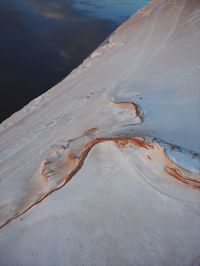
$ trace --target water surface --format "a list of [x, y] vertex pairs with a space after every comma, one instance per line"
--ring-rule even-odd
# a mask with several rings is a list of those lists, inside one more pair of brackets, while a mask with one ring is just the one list
[[0, 102], [1, 108], [0, 121], [2, 121], [21, 108], [31, 100], [49, 89], [64, 78], [88, 56], [104, 39], [135, 11], [145, 5], [149, 1], [145, 0], [103, 0], [99, 1], [95, 0], [0, 0], [0, 85], [1, 93]]

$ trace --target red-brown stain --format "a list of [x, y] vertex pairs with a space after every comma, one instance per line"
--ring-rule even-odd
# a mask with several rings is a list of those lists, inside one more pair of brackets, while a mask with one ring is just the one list
[[174, 166], [175, 167], [171, 166], [167, 166], [166, 165], [165, 170], [168, 174], [172, 176], [178, 180], [182, 182], [190, 187], [194, 188], [198, 188], [199, 190], [200, 186], [200, 181], [196, 180], [194, 180], [190, 178], [189, 177], [184, 175], [181, 170]]
[[68, 159], [71, 161], [75, 161], [79, 159], [75, 156], [75, 155], [70, 153], [68, 156]]
[[126, 108], [130, 110], [134, 110], [136, 114], [136, 116], [140, 118], [142, 123], [144, 120], [144, 115], [142, 111], [141, 110], [140, 106], [132, 102], [127, 102], [123, 101], [125, 102], [114, 102], [114, 104], [119, 105], [122, 107]]
[[[19, 211], [15, 216], [10, 218], [4, 223], [0, 225], [0, 229], [2, 228], [13, 220], [25, 213], [31, 208], [39, 203], [47, 197], [47, 196], [63, 187], [66, 183], [70, 181], [73, 176], [81, 169], [88, 154], [94, 145], [102, 142], [111, 141], [115, 143], [117, 147], [121, 149], [130, 144], [140, 148], [150, 149], [154, 149], [154, 144], [151, 142], [140, 137], [115, 136], [111, 137], [105, 138], [94, 138], [88, 141], [85, 145], [82, 151], [80, 151], [80, 157], [78, 158], [70, 152], [67, 156], [65, 161], [70, 162], [67, 171], [70, 174], [63, 175], [63, 181], [61, 185], [41, 197], [24, 210]], [[164, 153], [165, 167], [165, 171], [171, 176], [182, 182], [187, 185], [193, 188], [200, 188], [200, 181], [191, 179], [188, 174], [188, 176], [184, 175], [183, 174], [180, 168], [170, 161], [168, 157]], [[48, 176], [45, 175], [45, 164], [48, 162], [45, 162], [43, 166], [41, 173], [45, 181], [48, 181]], [[150, 155], [148, 159], [151, 159]]]
[[150, 149], [154, 149], [154, 145], [148, 141], [142, 138], [133, 138], [132, 140], [131, 138], [131, 143], [136, 146], [140, 148]]
[[128, 139], [115, 139], [114, 141], [118, 148], [121, 148], [119, 149], [126, 147], [124, 146], [128, 145], [129, 142]]

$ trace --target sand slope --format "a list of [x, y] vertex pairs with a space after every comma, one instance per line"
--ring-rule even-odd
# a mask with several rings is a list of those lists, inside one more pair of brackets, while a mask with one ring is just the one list
[[1, 124], [0, 131], [0, 264], [4, 266], [17, 265], [137, 265], [200, 265], [200, 105], [200, 2], [196, 0], [154, 0], [120, 27], [88, 58], [64, 80], [56, 86], [30, 103]]

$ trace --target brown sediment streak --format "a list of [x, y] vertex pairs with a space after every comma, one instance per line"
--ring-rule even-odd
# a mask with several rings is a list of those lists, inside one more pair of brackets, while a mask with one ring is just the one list
[[116, 104], [128, 109], [133, 110], [136, 112], [136, 116], [140, 118], [142, 123], [144, 120], [144, 115], [142, 110], [139, 105], [136, 104], [132, 102], [127, 102], [123, 101], [125, 102], [114, 102], [114, 104]]
[[[75, 174], [81, 169], [85, 160], [87, 156], [90, 151], [96, 144], [108, 141], [113, 141], [119, 149], [123, 149], [125, 146], [130, 145], [134, 145], [135, 147], [147, 149], [154, 149], [154, 143], [145, 139], [141, 137], [136, 137], [115, 136], [111, 137], [95, 138], [87, 142], [82, 151], [79, 158], [76, 157], [73, 153], [69, 153], [68, 157], [65, 161], [70, 161], [72, 162], [71, 166], [74, 168], [69, 175], [64, 176], [64, 183], [62, 186], [66, 184], [73, 176]], [[165, 160], [165, 171], [172, 176], [191, 187], [196, 188], [200, 188], [200, 180], [197, 179], [200, 178], [198, 174], [194, 174], [187, 171], [183, 169], [179, 166], [174, 163], [169, 159], [165, 153], [164, 152]], [[148, 158], [152, 160], [152, 159], [148, 154]]]
[[154, 146], [148, 141], [142, 138], [137, 137], [133, 138], [127, 137], [126, 139], [125, 137], [123, 138], [114, 137], [111, 139], [110, 140], [114, 141], [116, 145], [120, 148], [124, 148], [126, 145], [131, 144], [139, 148], [152, 149], [154, 149]]
[[165, 170], [168, 174], [172, 176], [178, 180], [182, 182], [190, 187], [200, 189], [200, 181], [196, 180], [194, 174], [188, 173], [184, 170], [179, 168], [176, 166], [167, 166], [166, 165]]
[[[77, 157], [71, 149], [62, 147], [60, 151], [64, 151], [66, 156], [63, 163], [67, 165], [65, 174], [58, 179], [58, 183], [56, 188], [51, 189], [51, 191], [47, 192], [39, 198], [34, 203], [30, 203], [30, 205], [23, 210], [19, 211], [14, 215], [8, 219], [2, 224], [0, 225], [0, 229], [2, 228], [13, 220], [17, 218], [25, 213], [34, 206], [44, 200], [47, 196], [63, 187], [66, 183], [70, 181], [73, 176], [81, 169], [87, 156], [90, 151], [96, 144], [108, 141], [113, 141], [119, 149], [122, 149], [128, 145], [133, 145], [139, 148], [143, 148], [147, 150], [150, 149], [154, 149], [155, 144], [151, 141], [145, 139], [141, 137], [114, 136], [110, 137], [94, 138], [90, 137], [89, 139], [81, 150], [79, 151], [80, 153]], [[182, 169], [174, 163], [164, 154], [166, 159], [164, 168], [169, 175], [174, 177], [185, 184], [193, 188], [200, 188], [200, 183], [198, 180], [199, 175], [192, 174]], [[48, 184], [49, 181], [51, 181], [50, 178], [55, 178], [47, 175], [45, 171], [45, 167], [51, 163], [48, 159], [43, 162], [42, 167], [43, 167], [40, 172], [40, 177], [42, 176], [44, 181]], [[72, 147], [73, 149], [73, 143], [71, 143]], [[56, 168], [52, 170], [57, 170]], [[57, 166], [57, 164], [55, 168], [59, 166]]]
[[[142, 147], [146, 149], [150, 146], [149, 142], [141, 138], [118, 137], [117, 137], [115, 135], [114, 137], [104, 138], [97, 138], [89, 140], [84, 147], [80, 154], [79, 158], [76, 157], [73, 153], [69, 153], [65, 161], [69, 165], [71, 169], [68, 169], [69, 173], [69, 174], [63, 176], [62, 179], [61, 184], [57, 187], [45, 194], [25, 209], [19, 212], [15, 215], [12, 217], [8, 219], [1, 226], [0, 224], [0, 229], [2, 228], [13, 220], [17, 218], [25, 213], [33, 207], [41, 202], [48, 196], [52, 193], [62, 188], [65, 184], [69, 182], [74, 175], [81, 169], [86, 158], [92, 147], [99, 143], [109, 141], [114, 141], [118, 148], [122, 148], [129, 144], [133, 144], [139, 147]], [[43, 162], [43, 168], [40, 173], [44, 180], [46, 184], [49, 180], [49, 176], [45, 173], [45, 167], [48, 163], [48, 160], [47, 160]]]
[[79, 159], [73, 154], [70, 154], [69, 157], [70, 162], [71, 161], [75, 161]]

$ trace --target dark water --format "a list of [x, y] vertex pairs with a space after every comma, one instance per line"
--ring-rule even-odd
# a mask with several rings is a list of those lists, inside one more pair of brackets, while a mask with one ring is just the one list
[[21, 108], [31, 100], [49, 89], [60, 81], [76, 67], [116, 28], [134, 12], [146, 4], [149, 0], [44, 0], [0, 0], [0, 90], [1, 94], [0, 101], [1, 108], [0, 117], [0, 122]]

